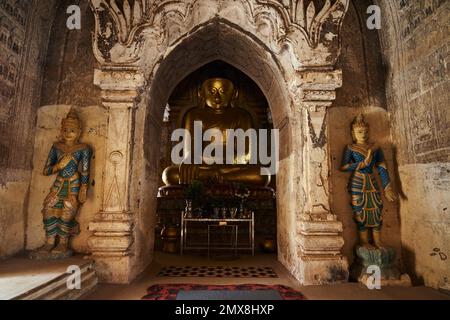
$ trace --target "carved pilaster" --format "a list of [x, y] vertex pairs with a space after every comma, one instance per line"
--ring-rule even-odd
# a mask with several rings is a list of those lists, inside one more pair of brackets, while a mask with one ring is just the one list
[[93, 234], [88, 241], [93, 257], [96, 261], [97, 271], [101, 281], [106, 282], [125, 283], [129, 282], [128, 275], [129, 257], [132, 253], [134, 216], [129, 203], [130, 175], [131, 165], [130, 161], [132, 152], [132, 124], [133, 110], [138, 90], [143, 84], [143, 78], [138, 74], [132, 71], [102, 70], [96, 70], [94, 83], [102, 89], [103, 106], [108, 110], [108, 124], [105, 165], [103, 175], [104, 180], [102, 209], [89, 225], [89, 229]]
[[327, 123], [327, 112], [336, 96], [335, 90], [342, 85], [342, 76], [340, 70], [333, 71], [307, 71], [300, 74], [300, 100], [301, 100], [304, 134], [307, 137], [303, 152], [304, 173], [304, 188], [306, 196], [306, 203], [298, 225], [298, 239], [300, 262], [300, 274], [301, 282], [306, 285], [348, 281], [348, 264], [341, 252], [344, 242], [341, 232], [343, 231], [342, 224], [332, 212], [330, 204], [329, 184], [330, 168]]

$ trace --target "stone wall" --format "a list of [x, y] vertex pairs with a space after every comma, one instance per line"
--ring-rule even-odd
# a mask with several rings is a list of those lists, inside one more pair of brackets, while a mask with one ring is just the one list
[[[93, 30], [94, 19], [88, 1], [79, 0], [71, 1], [23, 1], [17, 6], [14, 1], [2, 1], [1, 15], [7, 18], [1, 19], [1, 33], [6, 40], [0, 42], [2, 73], [6, 72], [4, 67], [5, 63], [16, 65], [16, 76], [9, 86], [16, 88], [12, 99], [6, 100], [2, 98], [0, 105], [0, 131], [3, 138], [0, 144], [0, 229], [0, 257], [12, 255], [25, 248], [30, 249], [38, 246], [43, 242], [42, 218], [40, 212], [42, 205], [43, 193], [48, 191], [48, 183], [37, 177], [41, 172], [43, 164], [40, 162], [49, 150], [38, 148], [38, 154], [33, 153], [34, 147], [52, 143], [58, 136], [58, 118], [53, 119], [54, 123], [49, 126], [51, 109], [54, 105], [54, 118], [67, 109], [64, 105], [73, 105], [83, 107], [100, 105], [100, 93], [93, 83], [95, 60], [92, 53], [91, 31]], [[87, 227], [92, 218], [87, 212], [94, 213], [99, 210], [95, 199], [86, 205], [79, 218], [83, 232], [73, 241], [76, 251], [87, 252]], [[66, 12], [67, 6], [77, 4], [81, 7], [82, 30], [70, 30], [65, 26], [68, 16]], [[47, 115], [42, 123], [36, 124], [39, 106], [47, 106], [40, 112]], [[33, 164], [35, 165], [34, 186], [29, 193]], [[14, 32], [10, 46], [6, 37], [13, 28]], [[95, 180], [101, 186], [101, 177]], [[95, 192], [91, 191], [91, 197], [96, 198]], [[91, 204], [95, 209], [90, 210]]]
[[36, 112], [39, 105], [43, 71], [51, 27], [55, 12], [55, 1], [36, 1], [26, 0], [22, 1], [2, 0], [0, 4], [0, 134], [1, 138], [0, 143], [0, 258], [12, 255], [23, 249], [25, 241], [26, 215], [26, 205], [31, 174]]
[[[350, 197], [347, 191], [347, 185], [350, 175], [339, 171], [343, 151], [345, 146], [352, 143], [350, 128], [351, 123], [357, 114], [363, 113], [370, 126], [371, 141], [378, 143], [382, 146], [387, 160], [391, 178], [394, 184], [397, 182], [394, 169], [393, 148], [390, 142], [389, 125], [389, 116], [387, 111], [384, 69], [378, 30], [369, 30], [366, 26], [367, 16], [366, 11], [369, 5], [373, 4], [371, 0], [351, 1], [342, 29], [342, 47], [338, 65], [343, 71], [343, 86], [337, 90], [337, 98], [329, 112], [328, 123], [330, 134], [331, 178], [332, 210], [343, 223], [343, 236], [345, 241], [343, 252], [351, 264], [354, 258], [354, 248], [357, 242], [356, 224], [353, 220], [350, 203]], [[396, 249], [397, 259], [401, 261], [401, 243], [398, 205], [389, 203], [383, 197], [385, 206], [383, 212], [385, 221], [382, 236], [384, 243]]]
[[[94, 84], [94, 75], [95, 59], [92, 52], [92, 38], [91, 33], [94, 28], [94, 20], [92, 12], [89, 6], [89, 1], [83, 0], [60, 0], [57, 13], [51, 33], [51, 41], [49, 45], [45, 68], [44, 81], [42, 91], [41, 105], [76, 105], [81, 107], [86, 106], [101, 105], [100, 91]], [[81, 30], [70, 30], [66, 27], [66, 23], [68, 15], [66, 13], [67, 7], [74, 4], [79, 4], [81, 11]]]
[[[286, 47], [279, 49], [275, 40], [282, 32], [283, 22], [266, 7], [268, 14], [259, 16], [255, 27], [247, 22], [249, 11], [238, 2], [220, 1], [221, 5], [211, 7], [206, 1], [198, 1], [195, 8], [202, 14], [187, 15], [196, 22], [183, 22], [170, 12], [163, 21], [158, 14], [155, 24], [160, 25], [164, 32], [157, 36], [144, 31], [146, 51], [136, 48], [123, 48], [116, 42], [109, 59], [124, 59], [129, 55], [142, 52], [141, 64], [146, 68], [149, 85], [145, 90], [155, 87], [156, 97], [170, 95], [170, 90], [185, 76], [212, 59], [222, 59], [233, 64], [255, 80], [272, 103], [272, 115], [277, 125], [282, 126], [283, 154], [292, 153], [290, 125], [297, 127], [291, 137], [305, 136], [312, 131], [302, 121], [312, 115], [317, 136], [321, 134], [322, 106], [317, 105], [315, 94], [322, 95], [318, 100], [334, 100], [331, 88], [340, 82], [338, 73], [328, 75], [323, 85], [306, 86], [304, 93], [295, 89], [298, 84], [290, 71], [284, 71], [285, 80], [271, 74], [282, 67], [289, 70], [301, 63], [316, 63], [328, 55], [332, 62], [337, 48], [330, 49], [331, 54], [321, 45], [315, 55], [305, 47]], [[147, 99], [147, 90], [136, 103], [131, 100], [125, 105], [132, 106], [133, 123], [129, 126], [134, 137], [131, 151], [120, 152], [131, 152], [133, 174], [128, 203], [123, 206], [131, 209], [128, 219], [134, 220], [134, 236], [122, 238], [132, 244], [118, 244], [117, 253], [135, 253], [129, 261], [118, 262], [116, 267], [108, 266], [105, 248], [107, 237], [95, 236], [91, 242], [99, 266], [101, 278], [106, 281], [129, 282], [151, 260], [156, 195], [153, 184], [159, 180], [157, 164], [152, 159], [158, 156], [152, 148], [160, 129], [162, 114], [156, 98]], [[70, 1], [62, 1], [53, 27], [46, 67], [41, 105], [48, 105], [43, 112], [47, 120], [42, 123], [51, 123], [51, 133], [47, 140], [56, 138], [56, 118], [50, 118], [52, 104], [58, 114], [66, 110], [61, 105], [77, 105], [81, 110], [90, 105], [114, 106], [112, 99], [122, 103], [122, 94], [112, 95], [113, 90], [124, 90], [124, 83], [132, 82], [129, 77], [121, 84], [122, 72], [112, 73], [112, 79], [98, 77], [100, 86], [106, 86], [102, 94], [94, 84], [94, 70], [96, 63], [92, 53], [91, 33], [94, 23], [86, 1], [81, 1], [82, 15], [82, 30], [68, 31], [65, 27], [65, 9]], [[368, 31], [364, 26], [365, 5], [356, 0], [352, 2], [342, 30], [342, 54], [337, 66], [343, 70], [343, 87], [337, 91], [337, 98], [328, 119], [331, 137], [348, 134], [346, 126], [360, 107], [375, 108], [367, 110], [376, 114], [375, 119], [384, 119], [377, 135], [386, 127], [386, 117], [380, 109], [385, 108], [381, 55], [377, 33]], [[303, 184], [314, 183], [316, 171], [302, 178], [302, 171], [311, 170], [301, 164], [303, 142], [297, 138], [298, 145], [290, 157], [282, 157], [278, 184], [284, 191], [279, 193], [278, 202], [282, 204], [278, 213], [279, 259], [297, 278], [304, 277], [299, 269], [299, 236], [298, 225], [300, 215], [307, 211], [305, 202], [322, 201], [314, 198], [314, 191], [301, 190]], [[30, 233], [30, 249], [43, 241], [38, 207], [49, 182], [39, 180], [40, 166], [45, 153], [35, 154], [36, 176], [30, 208], [30, 220], [37, 224]], [[352, 259], [352, 248], [356, 235], [353, 224], [348, 218], [350, 209], [345, 201], [335, 201], [330, 207], [344, 225], [345, 255]], [[174, 51], [178, 53], [165, 62], [170, 64], [166, 77], [154, 77], [162, 68], [159, 62], [153, 67], [158, 56], [157, 49], [166, 52], [165, 59]], [[86, 230], [95, 210], [90, 199], [80, 214], [81, 230]], [[345, 188], [347, 177], [342, 174], [335, 179], [338, 163], [332, 163], [331, 171], [333, 188]], [[348, 142], [343, 136], [339, 140], [331, 139], [332, 156], [340, 160], [342, 149]], [[73, 241], [77, 251], [86, 252], [87, 233], [83, 233]], [[272, 61], [269, 52], [280, 52], [276, 65], [270, 67], [255, 63], [257, 57], [263, 61]], [[108, 223], [100, 220], [107, 216], [98, 215], [92, 224], [94, 234]], [[96, 163], [108, 174], [108, 157], [97, 157]], [[197, 23], [199, 27], [189, 41], [184, 41], [184, 34]], [[96, 186], [90, 195], [95, 203], [102, 193], [101, 188]], [[282, 83], [285, 88], [283, 98], [274, 94], [276, 85]], [[294, 110], [291, 119], [287, 120], [281, 111], [286, 107]], [[313, 100], [307, 108], [299, 98], [303, 94]], [[299, 99], [293, 106], [286, 106], [291, 94]], [[213, 19], [219, 10], [222, 18], [212, 24], [208, 19]], [[108, 32], [105, 25], [98, 40], [106, 42], [102, 37]], [[246, 36], [255, 41], [250, 47], [243, 40]], [[257, 47], [261, 52], [249, 54], [244, 52]], [[322, 148], [310, 151], [322, 157]], [[392, 245], [397, 246], [400, 240], [392, 238]], [[256, 45], [258, 38], [264, 39], [264, 43]], [[239, 23], [223, 24], [228, 19]], [[324, 81], [323, 76], [318, 74], [319, 81]], [[106, 135], [115, 134], [113, 128]], [[111, 143], [111, 151], [118, 147]], [[121, 273], [127, 269], [129, 273], [125, 276]], [[110, 249], [116, 251], [115, 242]], [[103, 55], [106, 49], [100, 46]], [[310, 242], [301, 245], [315, 245]], [[162, 106], [167, 102], [161, 99]]]
[[[100, 90], [93, 83], [94, 68], [96, 64], [92, 51], [92, 41], [91, 32], [94, 27], [94, 18], [87, 1], [79, 1], [82, 12], [82, 30], [68, 30], [65, 26], [67, 15], [65, 11], [68, 5], [73, 4], [78, 1], [70, 0], [63, 0], [58, 8], [58, 12], [52, 28], [51, 39], [47, 55], [42, 92], [41, 105], [63, 104], [88, 105], [101, 105]], [[369, 31], [365, 26], [365, 11], [372, 1], [370, 0], [352, 1], [342, 27], [342, 45], [341, 54], [337, 66], [343, 70], [343, 87], [337, 91], [337, 97], [334, 106], [358, 107], [365, 106], [377, 106], [386, 108], [384, 78], [384, 69], [381, 57], [381, 50], [377, 31]], [[80, 95], [80, 90], [86, 94]]]
[[377, 1], [382, 9], [383, 23], [380, 32], [385, 62], [388, 67], [387, 82], [388, 109], [391, 115], [392, 133], [398, 165], [399, 189], [401, 195], [400, 214], [403, 255], [405, 264], [415, 283], [436, 287], [449, 287], [450, 275], [450, 254], [450, 210], [448, 209], [450, 189], [450, 109], [448, 105], [450, 99], [449, 64], [450, 36], [450, 2], [443, 0], [415, 1], [410, 0], [397, 1]]
[[[310, 140], [307, 117], [312, 115], [317, 138], [321, 131], [322, 106], [318, 106], [316, 98], [332, 101], [335, 87], [339, 84], [338, 74], [330, 73], [322, 87], [304, 83], [302, 89], [298, 81], [310, 78], [324, 80], [319, 73], [294, 80], [295, 69], [303, 65], [316, 65], [320, 59], [332, 61], [338, 56], [335, 44], [327, 42], [312, 51], [301, 36], [294, 39], [299, 45], [278, 47], [278, 38], [283, 32], [283, 21], [278, 18], [275, 7], [266, 6], [258, 21], [249, 21], [250, 9], [237, 2], [219, 1], [212, 6], [201, 0], [184, 15], [176, 15], [169, 7], [164, 19], [157, 15], [154, 22], [162, 33], [155, 35], [148, 29], [140, 35], [144, 37], [127, 47], [116, 41], [118, 37], [129, 36], [131, 30], [112, 30], [111, 47], [105, 47], [109, 20], [102, 12], [99, 19], [103, 24], [94, 46], [97, 62], [92, 53], [92, 32], [95, 23], [87, 1], [79, 1], [82, 11], [82, 29], [70, 31], [66, 28], [66, 7], [78, 1], [60, 0], [47, 55], [46, 44], [51, 24], [50, 19], [57, 7], [50, 1], [40, 1], [39, 9], [33, 10], [33, 19], [24, 35], [30, 34], [28, 57], [19, 59], [28, 63], [17, 72], [28, 95], [15, 94], [18, 100], [5, 108], [2, 101], [1, 117], [10, 114], [8, 121], [0, 121], [1, 134], [5, 137], [0, 147], [1, 175], [0, 208], [0, 256], [12, 254], [24, 247], [24, 230], [28, 224], [28, 248], [34, 248], [43, 242], [40, 209], [42, 200], [51, 182], [39, 176], [47, 150], [39, 147], [51, 144], [56, 139], [59, 120], [72, 104], [78, 106], [88, 129], [83, 139], [95, 146], [96, 156], [93, 178], [95, 184], [79, 217], [83, 233], [74, 240], [75, 250], [88, 252], [88, 225], [100, 211], [103, 194], [101, 171], [110, 172], [105, 148], [116, 149], [115, 143], [107, 144], [104, 139], [108, 135], [106, 110], [94, 106], [110, 106], [110, 101], [102, 101], [102, 92], [94, 83], [94, 71], [98, 62], [107, 65], [115, 58], [119, 66], [136, 53], [142, 53], [141, 65], [129, 69], [144, 68], [146, 80], [160, 79], [158, 84], [151, 83], [138, 93], [142, 101], [134, 101], [134, 90], [143, 88], [141, 81], [136, 87], [119, 86], [132, 81], [133, 73], [117, 72], [98, 77], [106, 98], [116, 100], [126, 111], [129, 132], [134, 142], [128, 150], [127, 140], [120, 141], [134, 174], [123, 175], [132, 182], [125, 186], [128, 198], [125, 205], [131, 212], [124, 218], [132, 220], [135, 225], [128, 243], [118, 244], [117, 253], [135, 254], [112, 271], [108, 269], [108, 258], [96, 261], [105, 272], [102, 276], [108, 281], [128, 282], [151, 261], [155, 202], [153, 185], [159, 181], [156, 154], [150, 147], [160, 131], [162, 113], [154, 101], [162, 103], [179, 80], [211, 59], [227, 59], [257, 82], [272, 101], [271, 106], [276, 125], [296, 128], [286, 138], [283, 148], [291, 146], [291, 137], [304, 137], [291, 157], [283, 157], [280, 166], [284, 176], [277, 182], [285, 191], [279, 194], [278, 203], [284, 204], [278, 213], [279, 254], [280, 261], [299, 278], [299, 234], [309, 230], [297, 230], [301, 214], [307, 211], [305, 203], [314, 208], [314, 182], [306, 186], [303, 180], [317, 178], [314, 166], [302, 161], [303, 151], [320, 153], [323, 149], [314, 147]], [[402, 255], [409, 273], [431, 286], [438, 287], [444, 283], [450, 269], [443, 257], [450, 254], [448, 194], [450, 181], [449, 171], [448, 91], [448, 1], [381, 1], [384, 25], [380, 32], [383, 51], [383, 62], [377, 32], [365, 29], [365, 11], [371, 1], [352, 1], [343, 25], [341, 55], [336, 67], [342, 69], [343, 84], [327, 117], [331, 155], [331, 210], [343, 223], [344, 255], [352, 259], [352, 250], [356, 237], [345, 188], [348, 176], [337, 171], [343, 147], [350, 142], [349, 123], [358, 112], [365, 111], [371, 126], [373, 139], [382, 141], [391, 175], [401, 194], [400, 217], [396, 205], [386, 205], [383, 238], [387, 244], [399, 250], [401, 228], [403, 247]], [[274, 66], [257, 65], [239, 49], [246, 48], [245, 38], [265, 49], [254, 56], [261, 56], [260, 61], [276, 61]], [[43, 104], [36, 137], [35, 170], [29, 204], [26, 196], [30, 178], [36, 109]], [[99, 237], [92, 247], [100, 254], [104, 254], [102, 244], [109, 239]], [[391, 120], [393, 124], [394, 149], [390, 147], [387, 127]], [[157, 57], [166, 58], [173, 54], [170, 67], [162, 68], [161, 60], [155, 63]], [[39, 104], [43, 62], [47, 56], [42, 98]], [[288, 82], [270, 73], [278, 68], [291, 71], [282, 73]], [[283, 107], [293, 112], [290, 119], [280, 115]], [[385, 91], [384, 62], [388, 68], [388, 79]], [[281, 83], [285, 89], [269, 91]], [[167, 75], [155, 77], [163, 68]], [[281, 98], [272, 93], [286, 91]], [[189, 22], [177, 20], [182, 16], [189, 18]], [[88, 122], [91, 114], [97, 123]], [[214, 51], [207, 46], [217, 44]], [[113, 90], [123, 91], [115, 96]], [[99, 220], [98, 225], [110, 223]], [[309, 169], [310, 176], [303, 175]]]
[[342, 48], [338, 63], [338, 67], [343, 70], [343, 83], [342, 88], [338, 89], [336, 99], [332, 107], [352, 107], [356, 108], [367, 107], [380, 107], [386, 109], [385, 74], [382, 58], [380, 42], [377, 30], [369, 30], [366, 26], [366, 20], [368, 16], [366, 13], [368, 6], [372, 4], [373, 0], [355, 0], [350, 2], [349, 8], [344, 20], [341, 33]]
[[25, 210], [28, 193], [29, 185], [25, 177], [24, 181], [10, 182], [0, 187], [0, 258], [6, 258], [19, 252], [24, 248], [25, 232]]
[[[95, 61], [92, 53], [91, 30], [93, 30], [94, 19], [88, 1], [76, 1], [68, 0], [59, 2], [53, 7], [56, 13], [50, 34], [50, 41], [42, 63], [43, 69], [43, 80], [40, 103], [39, 114], [36, 124], [37, 129], [34, 140], [33, 171], [29, 201], [25, 209], [26, 215], [26, 249], [30, 250], [38, 247], [43, 244], [45, 237], [43, 229], [41, 212], [43, 199], [48, 192], [54, 177], [44, 177], [41, 172], [51, 144], [59, 138], [60, 120], [67, 113], [71, 106], [76, 106], [80, 108], [80, 116], [84, 125], [82, 141], [91, 144], [95, 152], [91, 176], [91, 189], [88, 194], [88, 201], [81, 209], [77, 219], [80, 224], [81, 234], [73, 239], [73, 246], [76, 252], [89, 253], [87, 240], [90, 235], [88, 225], [93, 219], [94, 214], [100, 210], [101, 192], [95, 191], [102, 188], [102, 166], [104, 162], [104, 139], [106, 135], [104, 126], [107, 121], [104, 109], [95, 106], [100, 104], [100, 91], [94, 86], [93, 79]], [[74, 4], [79, 5], [81, 10], [81, 30], [69, 30], [66, 26], [66, 22], [69, 15], [66, 13], [67, 7]]]

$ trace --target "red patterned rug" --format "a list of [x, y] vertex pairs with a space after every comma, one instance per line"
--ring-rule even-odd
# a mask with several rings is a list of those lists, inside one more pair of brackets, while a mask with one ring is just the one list
[[[153, 285], [147, 289], [147, 294], [141, 299], [146, 300], [176, 300], [177, 296], [180, 291], [192, 291], [196, 290], [201, 291], [248, 291], [252, 292], [264, 290], [268, 290], [277, 291], [283, 300], [306, 300], [306, 297], [300, 292], [294, 290], [286, 286], [280, 285], [242, 284], [244, 285], [206, 285], [184, 284], [156, 284], [158, 285]], [[256, 297], [254, 300], [258, 300]]]

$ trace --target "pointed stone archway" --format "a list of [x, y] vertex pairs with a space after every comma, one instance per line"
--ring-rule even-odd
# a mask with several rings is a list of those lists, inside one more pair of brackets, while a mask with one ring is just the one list
[[128, 283], [149, 264], [152, 258], [155, 219], [159, 144], [164, 108], [173, 89], [187, 75], [212, 60], [222, 60], [244, 72], [259, 86], [269, 102], [275, 128], [280, 130], [280, 160], [277, 181], [278, 260], [304, 285], [347, 281], [348, 263], [340, 252], [343, 245], [342, 226], [330, 209], [329, 188], [329, 147], [327, 143], [327, 111], [335, 98], [335, 89], [342, 85], [341, 71], [333, 68], [339, 53], [339, 29], [348, 5], [347, 0], [327, 1], [322, 8], [304, 7], [302, 1], [297, 3], [296, 13], [276, 1], [267, 0], [210, 2], [206, 1], [181, 1], [177, 3], [161, 1], [151, 7], [146, 0], [125, 1], [120, 9], [115, 1], [91, 0], [96, 19], [96, 31], [93, 42], [93, 49], [100, 66], [95, 73], [95, 82], [102, 90], [103, 105], [109, 112], [107, 148], [104, 170], [103, 207], [89, 227], [93, 234], [89, 243], [100, 279], [105, 282]]

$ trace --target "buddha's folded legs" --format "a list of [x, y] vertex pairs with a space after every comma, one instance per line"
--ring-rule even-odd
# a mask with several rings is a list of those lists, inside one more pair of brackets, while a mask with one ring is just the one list
[[219, 182], [237, 183], [241, 183], [254, 186], [267, 186], [271, 180], [271, 175], [261, 175], [261, 167], [257, 165], [217, 165], [213, 166], [185, 165], [179, 166], [171, 166], [165, 169], [163, 173], [163, 181], [167, 186], [183, 184], [188, 184], [195, 180], [205, 181], [206, 180], [211, 180]]

